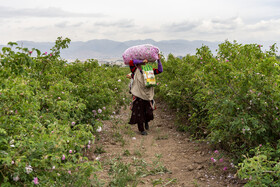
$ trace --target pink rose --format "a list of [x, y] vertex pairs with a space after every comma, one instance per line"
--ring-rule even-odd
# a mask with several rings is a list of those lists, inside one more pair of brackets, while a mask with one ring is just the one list
[[33, 181], [35, 185], [39, 184], [38, 178], [36, 176]]

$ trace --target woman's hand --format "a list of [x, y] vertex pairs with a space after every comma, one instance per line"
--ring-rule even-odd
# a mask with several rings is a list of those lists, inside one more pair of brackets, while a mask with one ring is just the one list
[[146, 59], [142, 61], [144, 62], [142, 63], [148, 63], [148, 60]]
[[127, 74], [126, 77], [130, 79], [131, 79], [131, 73], [129, 74]]

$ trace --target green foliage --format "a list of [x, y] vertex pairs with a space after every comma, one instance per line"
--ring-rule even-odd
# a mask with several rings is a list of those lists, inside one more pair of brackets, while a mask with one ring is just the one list
[[123, 154], [125, 156], [130, 156], [132, 154], [127, 150], [125, 150]]
[[156, 179], [152, 181], [152, 185], [154, 186], [161, 185], [162, 187], [167, 186], [171, 184], [176, 184], [177, 180], [178, 179], [168, 179], [167, 178], [167, 183], [166, 180], [165, 180], [161, 178], [160, 179]]
[[[89, 161], [85, 154], [89, 145], [94, 142], [97, 127], [102, 126], [98, 119], [106, 119], [118, 107], [125, 104], [126, 100], [124, 91], [128, 91], [128, 81], [124, 76], [129, 72], [128, 68], [110, 67], [99, 66], [97, 60], [88, 60], [84, 62], [77, 61], [73, 63], [68, 63], [60, 57], [60, 50], [69, 46], [70, 40], [59, 37], [51, 50], [50, 54], [42, 53], [37, 49], [30, 49], [18, 47], [14, 48], [18, 44], [10, 42], [8, 47], [3, 47], [0, 56], [0, 168], [0, 186], [27, 186], [37, 183], [33, 180], [38, 178], [39, 184], [43, 186], [88, 186], [97, 184], [98, 180], [93, 172], [102, 168], [97, 161]], [[37, 54], [34, 58], [33, 52]]]
[[139, 182], [137, 179], [138, 175], [134, 173], [133, 172], [130, 164], [128, 164], [118, 161], [120, 162], [113, 162], [110, 168], [109, 173], [112, 177], [112, 179], [110, 182], [109, 186], [113, 186], [111, 187], [117, 186], [115, 187], [122, 186], [128, 186], [126, 185], [131, 184], [131, 186], [137, 186], [138, 182]]
[[[194, 56], [188, 55], [180, 59], [170, 54], [167, 61], [163, 63], [164, 73], [159, 75], [157, 91], [159, 96], [170, 104], [170, 106], [177, 110], [181, 119], [186, 122], [179, 128], [190, 132], [193, 136], [198, 138], [205, 137], [212, 143], [219, 146], [224, 149], [235, 154], [237, 160], [242, 161], [241, 155], [245, 154], [253, 147], [258, 147], [260, 143], [264, 145], [268, 143], [275, 149], [278, 146], [277, 141], [280, 137], [280, 126], [279, 115], [280, 101], [279, 74], [280, 76], [279, 62], [276, 57], [277, 48], [275, 44], [271, 46], [270, 50], [263, 52], [260, 45], [254, 44], [249, 44], [243, 45], [233, 42], [226, 41], [219, 45], [217, 52], [217, 57], [213, 55], [207, 46], [202, 46]], [[279, 157], [271, 157], [266, 160], [270, 163], [279, 162]], [[248, 159], [256, 157], [255, 152], [250, 152]], [[243, 167], [247, 167], [250, 161], [246, 159]], [[257, 156], [261, 160], [258, 162], [265, 162], [264, 157]], [[273, 164], [268, 167], [274, 167]]]
[[[156, 175], [160, 175], [166, 173], [170, 173], [170, 171], [164, 166], [160, 160], [161, 159], [161, 155], [156, 155], [156, 157], [151, 164], [148, 164], [145, 160], [134, 158], [132, 163], [125, 163], [127, 162], [121, 160], [121, 157], [111, 160], [110, 164], [109, 175], [111, 176], [111, 180], [110, 181], [109, 186], [136, 186], [140, 182], [140, 178], [142, 178], [151, 175], [155, 176]], [[166, 182], [164, 180], [160, 179], [161, 180], [152, 181], [153, 185], [166, 183], [162, 186], [167, 186], [167, 185], [172, 183], [176, 183], [176, 179], [171, 179]], [[125, 150], [125, 155], [128, 156], [129, 151]]]
[[100, 146], [97, 145], [94, 151], [94, 153], [99, 154], [106, 153], [106, 152], [102, 145]]
[[253, 157], [246, 157], [246, 158], [243, 162], [239, 164], [240, 170], [239, 168], [238, 174], [240, 178], [249, 180], [248, 181], [248, 183], [244, 186], [275, 186], [275, 187], [280, 185], [280, 154], [279, 147], [280, 149], [279, 145], [276, 150], [269, 145], [264, 146], [260, 145], [251, 151], [255, 154]]

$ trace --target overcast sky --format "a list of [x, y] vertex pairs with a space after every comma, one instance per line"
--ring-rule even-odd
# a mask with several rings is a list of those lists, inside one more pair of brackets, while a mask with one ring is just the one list
[[166, 40], [175, 39], [216, 41], [235, 40], [239, 42], [246, 41], [280, 41], [280, 0], [74, 0], [0, 0], [0, 44], [5, 44], [10, 41], [26, 40], [37, 41], [47, 41], [54, 42], [58, 36], [68, 37], [73, 41], [85, 41], [95, 39], [109, 39], [118, 41], [122, 41], [142, 39]]

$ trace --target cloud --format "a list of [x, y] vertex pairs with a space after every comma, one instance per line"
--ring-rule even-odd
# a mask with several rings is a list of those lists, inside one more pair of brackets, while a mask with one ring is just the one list
[[136, 32], [140, 34], [150, 34], [157, 33], [161, 32], [160, 28], [155, 28], [147, 27], [143, 27], [139, 29], [138, 28]]
[[202, 23], [197, 22], [183, 21], [185, 22], [180, 22], [174, 23], [167, 25], [163, 26], [164, 30], [168, 31], [169, 32], [186, 32], [192, 30], [197, 27], [197, 26]]
[[254, 24], [247, 25], [246, 28], [251, 31], [266, 31], [273, 30], [271, 31], [275, 30], [279, 31], [280, 27], [279, 24], [280, 26], [280, 18], [278, 19], [262, 20]]
[[239, 17], [234, 17], [232, 18], [220, 18], [206, 19], [202, 19], [194, 21], [187, 21], [174, 23], [167, 25], [163, 26], [163, 30], [168, 33], [175, 34], [181, 34], [182, 36], [187, 35], [196, 35], [196, 33], [216, 34], [227, 33], [232, 32], [238, 29], [243, 27], [244, 24], [242, 19]]
[[83, 25], [83, 22], [71, 23], [70, 23], [67, 21], [63, 21], [58, 23], [57, 23], [53, 26], [60, 28], [66, 28], [71, 27], [72, 28], [79, 27]]
[[46, 8], [39, 8], [17, 9], [0, 6], [0, 17], [4, 18], [23, 17], [49, 17], [47, 18], [54, 17], [99, 17], [105, 17], [105, 15], [100, 13], [79, 13], [64, 11], [63, 9], [59, 8], [52, 7]]
[[235, 30], [239, 28], [243, 25], [243, 23], [242, 19], [238, 17], [233, 17], [235, 18], [219, 19], [214, 19], [210, 20], [210, 25], [211, 29], [218, 31], [231, 31]]
[[270, 0], [262, 1], [264, 0], [259, 0], [259, 6], [264, 6], [266, 7], [277, 8], [277, 10], [280, 6], [280, 4], [279, 0]]
[[120, 20], [116, 21], [106, 21], [100, 22], [102, 21], [96, 22], [95, 21], [94, 26], [103, 27], [111, 27], [126, 28], [131, 28], [135, 27], [134, 21], [132, 20]]
[[63, 21], [65, 22], [62, 22], [55, 24], [55, 27], [61, 28], [65, 28], [66, 27], [68, 22], [67, 21]]

